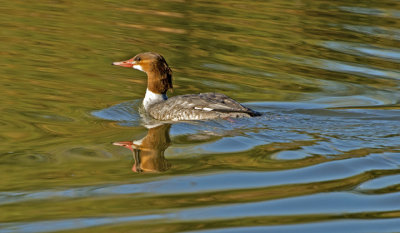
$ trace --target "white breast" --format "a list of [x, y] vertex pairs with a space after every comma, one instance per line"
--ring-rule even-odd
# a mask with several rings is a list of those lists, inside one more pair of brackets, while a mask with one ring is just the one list
[[168, 98], [166, 94], [157, 94], [147, 89], [146, 92], [145, 97], [143, 101], [143, 105], [146, 111], [148, 110], [149, 106], [150, 106], [156, 103], [167, 100]]

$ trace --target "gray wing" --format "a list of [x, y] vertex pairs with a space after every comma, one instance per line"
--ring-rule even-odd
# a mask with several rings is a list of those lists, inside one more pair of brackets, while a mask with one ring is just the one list
[[256, 114], [256, 112], [242, 105], [238, 102], [234, 100], [223, 94], [217, 93], [202, 93], [198, 94], [194, 94], [184, 95], [172, 97], [166, 101], [170, 101], [175, 104], [178, 103], [183, 108], [187, 108], [206, 111], [229, 112], [241, 112], [251, 114], [251, 115]]
[[206, 119], [233, 117], [242, 117], [259, 116], [261, 114], [243, 106], [239, 103], [223, 94], [215, 93], [203, 93], [197, 94], [183, 95], [172, 97], [163, 102], [152, 105], [149, 110], [149, 114], [156, 119], [163, 120], [183, 120]]

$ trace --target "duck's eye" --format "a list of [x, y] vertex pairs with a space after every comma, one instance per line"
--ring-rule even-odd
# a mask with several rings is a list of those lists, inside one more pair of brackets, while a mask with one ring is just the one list
[[137, 61], [141, 61], [141, 58], [139, 57], [137, 57], [133, 60]]

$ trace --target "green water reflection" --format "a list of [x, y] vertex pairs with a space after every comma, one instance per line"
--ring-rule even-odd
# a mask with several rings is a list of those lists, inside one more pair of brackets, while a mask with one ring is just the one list
[[[0, 10], [0, 77], [0, 178], [0, 232], [40, 232], [63, 231], [98, 232], [171, 232], [245, 227], [244, 232], [251, 232], [251, 227], [299, 225], [297, 231], [308, 231], [299, 224], [315, 226], [319, 230], [346, 222], [366, 219], [380, 226], [382, 220], [400, 219], [398, 184], [397, 180], [400, 150], [400, 87], [400, 19], [400, 4], [394, 0], [372, 1], [237, 1], [189, 1], [179, 0], [157, 1], [5, 1]], [[146, 90], [145, 75], [138, 71], [112, 68], [110, 63], [146, 51], [163, 53], [174, 73], [174, 95], [212, 91], [224, 93], [264, 113], [258, 120], [223, 121], [180, 123], [167, 127], [170, 134], [154, 138], [163, 142], [154, 152], [159, 162], [149, 163], [151, 172], [133, 173], [131, 169], [135, 164], [131, 151], [111, 143], [144, 138], [150, 135], [136, 110]], [[386, 186], [364, 188], [363, 183], [387, 178]], [[400, 226], [387, 224], [392, 228], [381, 227], [382, 232], [390, 232]], [[309, 211], [301, 202], [320, 207]], [[324, 201], [338, 204], [338, 208], [323, 205]]]

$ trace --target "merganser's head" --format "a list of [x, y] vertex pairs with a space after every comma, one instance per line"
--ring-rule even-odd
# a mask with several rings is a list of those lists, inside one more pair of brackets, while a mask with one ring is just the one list
[[130, 59], [125, 61], [115, 62], [111, 63], [114, 65], [122, 66], [124, 67], [133, 68], [147, 73], [148, 79], [148, 89], [154, 93], [161, 94], [165, 94], [168, 89], [173, 89], [172, 82], [172, 72], [164, 58], [164, 57], [159, 54], [152, 52], [144, 52], [146, 53], [141, 53]]

